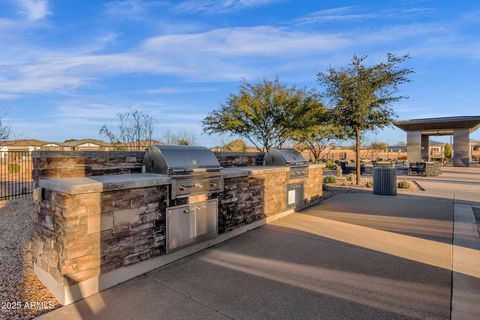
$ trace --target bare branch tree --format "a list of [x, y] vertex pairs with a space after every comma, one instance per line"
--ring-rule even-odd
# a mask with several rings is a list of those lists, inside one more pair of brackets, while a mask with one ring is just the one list
[[0, 114], [0, 143], [4, 142], [10, 138], [11, 134], [11, 128], [2, 121], [2, 117]]
[[147, 146], [151, 145], [153, 142], [153, 135], [155, 124], [155, 119], [149, 115], [137, 110], [118, 114], [119, 124], [117, 132], [112, 131], [105, 125], [101, 127], [99, 134], [109, 139], [111, 144], [118, 150], [126, 149], [131, 150], [141, 150]]
[[173, 133], [170, 129], [167, 129], [164, 134], [164, 140], [167, 144], [186, 145], [197, 145], [198, 143], [196, 136], [192, 133], [187, 131], [188, 130], [183, 130], [177, 133]]

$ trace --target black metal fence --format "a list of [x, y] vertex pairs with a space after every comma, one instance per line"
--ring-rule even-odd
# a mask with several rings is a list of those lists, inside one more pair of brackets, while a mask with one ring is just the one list
[[0, 201], [24, 197], [31, 194], [33, 189], [32, 170], [32, 159], [31, 152], [25, 151], [0, 151]]

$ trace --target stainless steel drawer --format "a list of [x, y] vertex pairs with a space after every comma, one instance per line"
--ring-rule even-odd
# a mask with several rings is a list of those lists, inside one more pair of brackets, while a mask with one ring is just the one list
[[207, 239], [216, 237], [218, 234], [218, 199], [212, 199], [210, 200], [193, 204], [167, 208], [167, 253]]
[[184, 197], [201, 193], [218, 192], [223, 191], [223, 177], [215, 177], [217, 178], [194, 179], [172, 179], [172, 191], [171, 198], [173, 199], [181, 197]]

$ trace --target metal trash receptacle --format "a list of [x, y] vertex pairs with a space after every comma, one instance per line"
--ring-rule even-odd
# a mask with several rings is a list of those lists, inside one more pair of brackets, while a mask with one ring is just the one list
[[375, 167], [373, 170], [373, 193], [379, 195], [397, 195], [397, 183], [396, 168]]

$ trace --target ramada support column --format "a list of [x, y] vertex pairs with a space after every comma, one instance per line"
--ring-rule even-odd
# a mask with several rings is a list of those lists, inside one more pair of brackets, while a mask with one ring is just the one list
[[421, 146], [421, 144], [422, 136], [420, 131], [407, 131], [407, 151], [408, 161], [411, 162], [418, 162], [422, 161]]
[[468, 167], [471, 158], [469, 140], [469, 129], [454, 129], [453, 138], [453, 165], [456, 167]]
[[429, 140], [429, 136], [427, 135], [423, 135], [422, 133], [421, 138], [421, 156], [422, 160], [430, 161], [430, 155]]

